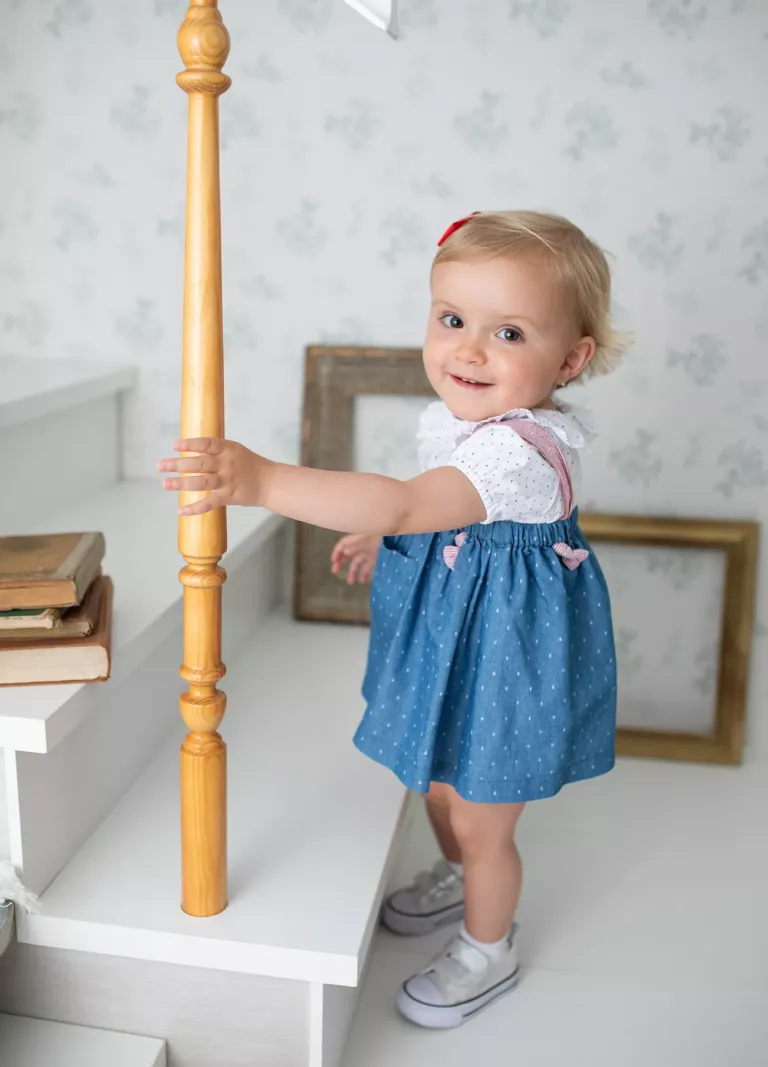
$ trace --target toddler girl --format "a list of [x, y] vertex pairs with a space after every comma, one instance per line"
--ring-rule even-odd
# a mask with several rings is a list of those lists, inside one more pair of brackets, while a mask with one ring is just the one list
[[165, 489], [206, 490], [208, 495], [180, 511], [192, 515], [230, 504], [257, 505], [300, 521], [350, 533], [335, 547], [331, 568], [351, 581], [373, 578], [369, 659], [363, 689], [368, 706], [354, 741], [365, 754], [388, 767], [412, 790], [426, 795], [427, 811], [445, 859], [384, 902], [383, 922], [400, 935], [422, 935], [460, 920], [459, 930], [441, 953], [400, 988], [397, 1004], [403, 1015], [424, 1027], [458, 1027], [517, 984], [518, 972], [514, 918], [521, 890], [521, 861], [515, 842], [515, 827], [526, 802], [553, 796], [565, 784], [604, 774], [613, 767], [616, 701], [615, 657], [608, 592], [601, 571], [578, 526], [579, 452], [593, 436], [582, 414], [552, 398], [556, 390], [578, 379], [608, 371], [623, 345], [609, 324], [610, 274], [604, 255], [579, 229], [563, 218], [530, 212], [486, 212], [454, 222], [440, 241], [431, 276], [432, 303], [423, 354], [426, 372], [439, 400], [425, 409], [417, 436], [422, 474], [406, 482], [371, 474], [313, 470], [272, 462], [231, 441], [203, 439], [178, 441], [174, 449], [199, 455], [160, 461], [160, 469], [186, 475], [164, 480]]

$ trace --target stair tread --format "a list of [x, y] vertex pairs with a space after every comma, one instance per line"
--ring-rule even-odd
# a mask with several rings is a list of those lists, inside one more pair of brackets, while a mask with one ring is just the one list
[[371, 763], [354, 748], [351, 737], [363, 705], [359, 693], [368, 635], [362, 628], [296, 623], [277, 613], [269, 617], [234, 664], [222, 686], [228, 693], [228, 709], [222, 730], [229, 757], [229, 906], [218, 917], [195, 919], [181, 912], [178, 795], [178, 735], [45, 892], [41, 914], [20, 919], [19, 939], [33, 944], [341, 985], [355, 985], [367, 953], [392, 849], [404, 814], [405, 788], [387, 771]]
[[24, 1017], [0, 1014], [0, 1062], [17, 1067], [82, 1067], [86, 1064], [113, 1067], [165, 1067], [165, 1042], [158, 1039]]
[[3, 386], [0, 398], [0, 428], [48, 416], [54, 413], [100, 397], [129, 390], [138, 379], [135, 368], [114, 363], [65, 359], [36, 359], [4, 357], [0, 359], [0, 380]]
[[[177, 549], [177, 525], [173, 498], [161, 491], [158, 480], [121, 481], [38, 524], [31, 532], [102, 530], [108, 547], [103, 569], [112, 576], [115, 586], [112, 678], [129, 673], [171, 630], [178, 620], [183, 595], [177, 574], [183, 563]], [[39, 753], [49, 751], [80, 722], [86, 708], [85, 702], [72, 699], [82, 690], [83, 684], [0, 688], [0, 747]], [[228, 552], [223, 564], [233, 567], [270, 535], [283, 520], [260, 509], [236, 508], [228, 512]]]

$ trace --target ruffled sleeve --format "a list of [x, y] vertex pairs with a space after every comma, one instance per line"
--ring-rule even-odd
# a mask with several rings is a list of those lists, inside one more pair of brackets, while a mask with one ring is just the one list
[[525, 416], [532, 418], [551, 432], [561, 446], [564, 444], [571, 448], [582, 449], [592, 442], [597, 435], [590, 412], [574, 405], [560, 404], [557, 411], [537, 410], [535, 415], [529, 411], [520, 412]]
[[[448, 464], [458, 469], [470, 480], [480, 496], [486, 509], [485, 524], [500, 521], [514, 521], [532, 523], [556, 522], [562, 516], [563, 502], [559, 479], [554, 469], [535, 448], [526, 442], [508, 425], [489, 423], [471, 435], [456, 448]], [[579, 460], [567, 445], [564, 452], [573, 476]]]
[[416, 438], [418, 459], [420, 470], [424, 472], [444, 464], [446, 459], [452, 453], [455, 442], [455, 421], [443, 401], [434, 401], [425, 408], [420, 416]]

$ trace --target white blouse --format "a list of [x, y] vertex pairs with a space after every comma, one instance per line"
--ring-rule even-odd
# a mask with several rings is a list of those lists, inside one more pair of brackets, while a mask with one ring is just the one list
[[[561, 519], [563, 503], [559, 480], [555, 471], [534, 447], [526, 442], [508, 425], [492, 425], [511, 418], [529, 419], [546, 429], [561, 448], [570, 469], [575, 500], [580, 486], [579, 450], [595, 437], [585, 412], [568, 405], [560, 405], [556, 411], [540, 409], [516, 409], [478, 423], [463, 421], [455, 417], [441, 400], [430, 404], [421, 415], [417, 437], [419, 462], [422, 472], [443, 466], [453, 466], [461, 470], [477, 490], [486, 508], [485, 524], [503, 520], [527, 523], [548, 523]], [[489, 427], [480, 433], [473, 433], [480, 426]]]

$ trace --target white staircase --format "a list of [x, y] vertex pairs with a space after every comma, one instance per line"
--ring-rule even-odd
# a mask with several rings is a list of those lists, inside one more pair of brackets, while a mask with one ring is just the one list
[[67, 360], [18, 360], [0, 357], [0, 477], [3, 487], [3, 503], [0, 507], [0, 527], [5, 535], [27, 531], [32, 524], [68, 507], [71, 501], [88, 497], [114, 483], [121, 475], [120, 439], [123, 395], [135, 384], [136, 374], [132, 368]]
[[0, 1014], [0, 1062], [6, 1067], [97, 1067], [166, 1067], [165, 1041], [41, 1020]]
[[[380, 903], [405, 815], [405, 789], [357, 753], [350, 740], [362, 707], [359, 693], [368, 634], [357, 628], [295, 624], [282, 606], [289, 525], [261, 511], [231, 508], [224, 594], [224, 641], [228, 710], [222, 729], [229, 753], [229, 907], [212, 919], [192, 919], [180, 910], [178, 749], [185, 731], [178, 712], [181, 606], [175, 508], [156, 482], [124, 482], [116, 459], [108, 482], [104, 466], [89, 493], [80, 468], [66, 493], [58, 484], [55, 508], [45, 515], [40, 503], [50, 481], [66, 482], [76, 457], [60, 467], [50, 464], [28, 474], [38, 488], [11, 518], [12, 530], [101, 529], [107, 537], [105, 569], [115, 580], [113, 677], [106, 685], [34, 687], [0, 690], [0, 745], [4, 750], [7, 833], [6, 851], [30, 888], [44, 896], [41, 915], [18, 917], [18, 940], [0, 960], [0, 1011], [167, 1039], [173, 1067], [338, 1067], [367, 961]], [[93, 418], [93, 435], [120, 426], [120, 399], [132, 380], [130, 372], [92, 368], [93, 381], [78, 364], [78, 392], [68, 390], [60, 370], [57, 419]], [[35, 379], [18, 388], [14, 429], [32, 439], [43, 432], [40, 399], [34, 401], [34, 382], [46, 382], [45, 367], [25, 360]], [[85, 412], [83, 387], [93, 391]], [[50, 388], [44, 418], [52, 416]]]

